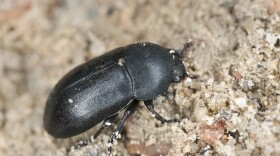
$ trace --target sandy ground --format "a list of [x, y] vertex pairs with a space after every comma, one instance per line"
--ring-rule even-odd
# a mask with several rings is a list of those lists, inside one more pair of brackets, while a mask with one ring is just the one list
[[155, 100], [155, 109], [166, 118], [177, 118], [183, 120], [179, 123], [167, 124], [162, 125], [154, 119], [142, 104], [135, 114], [126, 122], [122, 137], [114, 147], [114, 155], [145, 155], [150, 156], [167, 155], [171, 156], [200, 155], [280, 155], [280, 12], [280, 0], [257, 0], [253, 1], [245, 0], [161, 0], [157, 1], [147, 0], [132, 1], [128, 0], [85, 0], [81, 1], [69, 0], [0, 0], [0, 155], [11, 156], [43, 156], [62, 155], [80, 156], [107, 155], [107, 139], [115, 127], [108, 128], [93, 144], [76, 150], [71, 150], [71, 146], [80, 139], [89, 137], [96, 131], [96, 127], [81, 135], [64, 140], [51, 138], [44, 130], [42, 120], [46, 99], [51, 89], [64, 74], [74, 67], [109, 50], [132, 43], [142, 41], [147, 41], [178, 49], [182, 48], [187, 41], [192, 40], [194, 44], [192, 48], [185, 57], [184, 63], [190, 73], [198, 77], [190, 83], [186, 81], [170, 86], [168, 94]]

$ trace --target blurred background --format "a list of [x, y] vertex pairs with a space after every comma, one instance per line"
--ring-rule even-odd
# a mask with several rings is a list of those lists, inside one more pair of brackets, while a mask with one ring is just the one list
[[170, 48], [181, 49], [186, 42], [193, 41], [193, 46], [185, 56], [184, 63], [189, 73], [198, 77], [191, 82], [185, 81], [178, 84], [172, 84], [166, 96], [155, 99], [155, 109], [163, 116], [167, 118], [179, 118], [182, 122], [162, 125], [155, 120], [142, 104], [135, 114], [126, 122], [120, 141], [113, 147], [115, 155], [177, 156], [194, 155], [280, 155], [280, 62], [280, 0], [257, 0], [253, 1], [231, 0], [161, 0], [157, 1], [147, 0], [116, 0], [0, 0], [0, 155], [13, 156], [28, 156], [32, 155], [45, 156], [68, 155], [74, 156], [87, 155], [107, 155], [107, 141], [115, 126], [108, 129], [92, 144], [80, 149], [72, 150], [71, 146], [80, 139], [89, 137], [96, 131], [96, 127], [81, 135], [67, 139], [54, 139], [44, 131], [42, 120], [46, 100], [51, 89], [64, 74], [74, 67], [88, 60], [115, 48], [142, 41], [148, 41]]

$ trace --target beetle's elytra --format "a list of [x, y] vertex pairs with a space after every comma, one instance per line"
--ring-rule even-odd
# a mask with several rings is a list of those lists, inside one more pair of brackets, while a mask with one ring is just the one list
[[[44, 126], [47, 132], [54, 137], [59, 138], [65, 138], [80, 134], [95, 126], [102, 121], [104, 121], [103, 126], [95, 133], [94, 138], [98, 136], [104, 128], [108, 127], [115, 119], [120, 111], [126, 108], [126, 110], [118, 125], [117, 131], [111, 135], [110, 144], [118, 137], [125, 119], [134, 112], [140, 100], [143, 100], [146, 106], [153, 114], [156, 118], [162, 122], [171, 122], [175, 120], [166, 120], [154, 111], [152, 100], [158, 96], [166, 92], [171, 83], [177, 83], [187, 76], [185, 67], [182, 62], [178, 51], [162, 47], [152, 43], [144, 42], [142, 43], [137, 43], [115, 49], [101, 56], [91, 60], [75, 68], [65, 75], [56, 85], [49, 95], [46, 105], [44, 116]], [[109, 153], [113, 149], [109, 145]]]

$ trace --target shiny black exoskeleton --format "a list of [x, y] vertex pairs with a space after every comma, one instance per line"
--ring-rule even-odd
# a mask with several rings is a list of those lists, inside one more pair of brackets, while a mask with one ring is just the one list
[[153, 114], [156, 118], [162, 122], [172, 122], [175, 120], [166, 120], [156, 113], [153, 107], [152, 100], [158, 96], [166, 92], [171, 83], [177, 83], [187, 76], [185, 68], [181, 60], [182, 60], [178, 51], [171, 49], [164, 48], [158, 45], [146, 42], [129, 45], [115, 49], [101, 56], [91, 60], [73, 69], [58, 82], [50, 94], [46, 105], [44, 117], [44, 127], [48, 133], [57, 138], [65, 138], [80, 134], [95, 126], [102, 121], [104, 121], [103, 125], [94, 136], [94, 139], [100, 134], [102, 130], [110, 125], [114, 122], [119, 112], [125, 108], [127, 108], [118, 125], [116, 132], [113, 133], [109, 142], [109, 148], [110, 154], [112, 149], [110, 146], [114, 139], [117, 139], [126, 118], [134, 112], [140, 100], [143, 100], [146, 106]]

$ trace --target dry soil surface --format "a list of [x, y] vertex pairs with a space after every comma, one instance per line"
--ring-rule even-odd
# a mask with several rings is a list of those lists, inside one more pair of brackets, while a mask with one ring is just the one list
[[120, 140], [113, 147], [115, 155], [143, 155], [152, 156], [165, 155], [174, 156], [197, 155], [280, 155], [280, 12], [280, 0], [274, 0], [157, 0], [138, 0], [134, 1], [126, 0], [40, 0], [0, 0], [0, 156], [54, 156], [107, 155], [107, 140], [117, 125], [112, 126], [108, 129], [90, 145], [77, 149], [71, 148], [75, 142], [81, 139], [90, 137], [97, 130], [98, 126], [81, 135], [67, 139], [55, 139], [48, 135], [43, 128], [42, 118], [47, 97], [52, 88], [63, 75], [75, 66], [115, 48], [136, 42], [147, 41], [167, 47], [181, 49], [186, 42], [193, 41], [193, 46], [185, 56], [184, 63], [189, 73], [198, 77], [191, 82], [186, 80], [181, 83], [171, 85], [166, 96], [161, 96], [154, 100], [156, 109], [163, 117], [180, 119], [181, 123], [161, 124], [155, 120], [142, 103], [139, 109], [125, 124]]

